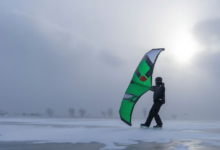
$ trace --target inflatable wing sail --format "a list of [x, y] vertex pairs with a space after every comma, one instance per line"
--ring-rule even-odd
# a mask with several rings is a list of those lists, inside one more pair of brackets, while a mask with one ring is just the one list
[[159, 55], [161, 51], [166, 50], [163, 48], [159, 48], [157, 49], [153, 49], [146, 53], [135, 71], [131, 81], [126, 91], [122, 101], [121, 106], [119, 111], [122, 122], [123, 121], [127, 124], [131, 126], [131, 118], [134, 106], [140, 97], [151, 88], [152, 84], [152, 77], [154, 66]]

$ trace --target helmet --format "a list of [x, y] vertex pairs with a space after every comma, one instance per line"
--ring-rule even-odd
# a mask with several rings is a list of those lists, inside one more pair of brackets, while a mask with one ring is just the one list
[[162, 78], [161, 77], [157, 77], [155, 80], [156, 85], [161, 85], [162, 83]]
[[160, 77], [158, 77], [154, 80], [157, 82], [162, 82], [162, 78]]

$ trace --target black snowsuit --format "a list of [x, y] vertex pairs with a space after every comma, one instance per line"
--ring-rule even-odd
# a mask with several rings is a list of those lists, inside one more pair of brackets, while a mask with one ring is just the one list
[[154, 103], [150, 111], [147, 119], [145, 123], [148, 126], [150, 126], [152, 119], [155, 118], [155, 122], [156, 120], [157, 125], [162, 126], [163, 124], [158, 113], [159, 113], [159, 111], [162, 105], [165, 104], [165, 88], [164, 83], [160, 83], [162, 84], [156, 86], [152, 86], [150, 90], [154, 92], [154, 96], [153, 97], [154, 99]]

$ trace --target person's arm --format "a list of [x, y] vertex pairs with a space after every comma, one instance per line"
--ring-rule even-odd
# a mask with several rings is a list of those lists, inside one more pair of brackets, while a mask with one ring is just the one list
[[151, 86], [150, 90], [153, 91], [155, 91], [155, 86]]
[[163, 95], [161, 100], [163, 101], [161, 101], [163, 105], [164, 103], [165, 105], [165, 87], [163, 83], [162, 86], [162, 95]]
[[165, 100], [165, 86], [163, 90], [164, 102]]

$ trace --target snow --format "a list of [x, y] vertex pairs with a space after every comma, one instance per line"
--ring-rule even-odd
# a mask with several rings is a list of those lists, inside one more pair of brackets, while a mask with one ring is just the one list
[[206, 141], [202, 143], [205, 145], [210, 146], [220, 146], [220, 142], [212, 141]]
[[188, 150], [187, 146], [179, 145], [173, 150]]
[[[216, 146], [220, 146], [220, 126], [220, 122], [202, 122], [172, 121], [164, 121], [163, 129], [152, 129], [154, 128], [144, 129], [139, 127], [142, 120], [133, 120], [133, 126], [129, 127], [120, 120], [114, 119], [54, 119], [46, 118], [42, 119], [38, 118], [37, 119], [25, 118], [0, 118], [0, 141], [37, 141], [34, 143], [45, 143], [49, 142], [64, 143], [68, 142], [73, 143], [85, 143], [96, 142], [105, 144], [105, 147], [102, 149], [124, 149], [127, 145], [134, 144], [138, 144], [138, 141], [148, 142], [163, 143], [169, 143], [176, 139], [186, 139], [203, 140], [202, 144], [207, 145]], [[187, 149], [186, 146], [180, 145], [174, 149], [183, 150]], [[116, 143], [121, 146], [115, 145]]]

